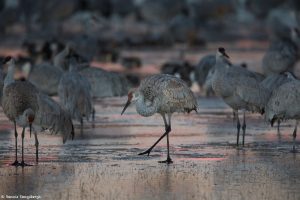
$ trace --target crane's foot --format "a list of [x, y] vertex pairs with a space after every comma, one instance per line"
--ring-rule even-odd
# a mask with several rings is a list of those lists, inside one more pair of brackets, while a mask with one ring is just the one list
[[148, 157], [149, 156], [151, 152], [151, 150], [149, 149], [143, 152], [138, 154], [139, 155], [146, 155], [146, 153]]
[[157, 161], [160, 163], [172, 164], [173, 162], [171, 158], [167, 158], [167, 160], [163, 161]]
[[16, 159], [14, 162], [9, 165], [14, 166], [16, 167], [20, 165], [20, 164]]
[[28, 164], [23, 161], [20, 163], [21, 168], [22, 167], [31, 166], [33, 165]]

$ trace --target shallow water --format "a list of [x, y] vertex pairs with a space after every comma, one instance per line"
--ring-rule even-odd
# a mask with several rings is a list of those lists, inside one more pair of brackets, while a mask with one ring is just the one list
[[246, 143], [244, 148], [235, 148], [236, 132], [232, 117], [232, 111], [219, 98], [199, 98], [199, 113], [183, 114], [174, 114], [172, 121], [172, 131], [170, 136], [171, 154], [174, 163], [170, 165], [162, 164], [157, 162], [166, 158], [166, 141], [162, 140], [149, 157], [136, 155], [149, 147], [164, 132], [163, 121], [159, 115], [143, 118], [136, 113], [132, 105], [123, 116], [119, 115], [126, 98], [108, 98], [96, 101], [96, 123], [88, 122], [84, 124], [84, 133], [80, 133], [79, 124], [76, 124], [76, 138], [63, 145], [60, 137], [56, 135], [39, 134], [40, 148], [40, 164], [34, 164], [35, 154], [34, 139], [27, 134], [25, 140], [25, 160], [35, 166], [20, 168], [11, 167], [8, 164], [14, 161], [14, 137], [12, 133], [12, 125], [1, 112], [0, 117], [0, 174], [1, 180], [0, 195], [40, 195], [42, 199], [231, 199], [300, 199], [300, 153], [291, 153], [293, 122], [282, 123], [281, 133], [277, 134], [276, 128], [272, 128], [264, 122], [261, 116], [247, 113], [247, 122]]

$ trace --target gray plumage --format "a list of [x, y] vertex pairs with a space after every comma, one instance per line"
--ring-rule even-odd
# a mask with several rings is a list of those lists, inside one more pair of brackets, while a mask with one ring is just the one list
[[214, 94], [214, 92], [212, 86], [212, 80], [214, 73], [215, 69], [213, 68], [211, 69], [210, 69], [208, 74], [207, 75], [206, 79], [202, 87], [204, 89], [205, 93], [205, 94], [208, 98], [208, 96], [213, 96]]
[[[212, 79], [215, 69], [216, 60], [216, 56], [214, 55], [206, 55], [201, 59], [199, 63], [196, 67], [195, 74], [195, 78], [200, 88], [204, 89], [206, 97], [214, 94], [214, 92], [212, 88]], [[243, 63], [239, 65], [236, 66], [244, 67], [245, 69], [246, 65], [247, 64]], [[259, 79], [263, 79], [263, 77], [260, 78], [259, 76], [261, 75], [257, 74], [257, 78]], [[227, 63], [230, 64], [231, 66], [231, 63]]]
[[94, 67], [90, 67], [82, 70], [79, 73], [86, 78], [90, 82], [92, 90], [92, 95], [95, 97], [107, 97], [122, 96], [127, 94], [129, 85], [128, 82], [125, 77], [117, 73], [111, 72], [106, 71], [102, 69]]
[[68, 44], [70, 45], [66, 45], [65, 49], [63, 50], [54, 57], [53, 62], [54, 66], [55, 66], [65, 71], [68, 69], [69, 65], [69, 63], [67, 59], [66, 59], [71, 53], [72, 49], [72, 45]]
[[209, 73], [209, 72], [214, 66], [216, 62], [215, 55], [207, 55], [203, 57], [196, 66], [195, 71], [195, 78], [198, 83], [200, 87], [204, 87], [203, 86], [206, 80], [207, 76]]
[[289, 71], [293, 71], [294, 66], [298, 59], [299, 44], [299, 37], [300, 39], [299, 31], [296, 29], [291, 29], [290, 31], [290, 35], [289, 37], [285, 37], [278, 39], [272, 41], [270, 46], [264, 56], [262, 62], [262, 67], [265, 75], [284, 73], [283, 72]]
[[296, 46], [291, 42], [287, 40], [283, 40], [285, 41], [280, 41], [272, 42], [269, 48], [263, 58], [262, 65], [264, 73], [264, 74], [268, 75], [273, 74], [278, 74], [287, 71], [292, 71], [294, 66], [297, 61], [298, 57], [297, 52], [298, 50]]
[[269, 95], [276, 89], [283, 84], [291, 81], [292, 80], [285, 75], [281, 74], [273, 74], [268, 76], [259, 84], [263, 87], [268, 90], [270, 94]]
[[[141, 95], [136, 103], [137, 112], [143, 116], [149, 116], [155, 113], [166, 114], [164, 113], [183, 112], [189, 112], [197, 109], [197, 103], [195, 98], [192, 92], [188, 87], [184, 81], [180, 79], [170, 75], [163, 74], [161, 75], [156, 75], [150, 76], [144, 79], [141, 83], [137, 90], [136, 94]], [[147, 104], [150, 104], [153, 110], [149, 111], [152, 109], [147, 110]]]
[[3, 110], [5, 114], [11, 121], [15, 121], [18, 116], [22, 115], [24, 111], [28, 108], [31, 108], [35, 113], [38, 109], [38, 105], [37, 100], [38, 91], [30, 82], [26, 81], [14, 81], [13, 83], [4, 86], [3, 94], [2, 103]]
[[28, 72], [28, 80], [39, 89], [39, 90], [48, 95], [56, 95], [59, 82], [63, 73], [62, 69], [59, 68], [54, 66], [49, 63], [44, 63], [36, 65], [33, 66], [29, 69], [22, 69]]
[[39, 110], [36, 113], [36, 117], [33, 126], [35, 129], [35, 131], [49, 130], [50, 132], [55, 134], [59, 134], [63, 136], [63, 143], [65, 143], [69, 138], [74, 137], [74, 131], [72, 121], [70, 114], [61, 108], [61, 106], [50, 97], [49, 96], [39, 92], [38, 99]]
[[298, 25], [296, 17], [296, 12], [294, 11], [290, 7], [284, 6], [279, 6], [279, 7], [272, 9], [269, 13], [266, 22], [266, 26], [269, 30], [269, 34], [271, 38], [275, 39], [276, 38], [289, 37], [290, 27], [297, 27]]
[[245, 110], [262, 113], [264, 112], [264, 106], [269, 97], [267, 89], [260, 86], [261, 76], [246, 69], [238, 66], [231, 65], [227, 55], [224, 48], [219, 48], [219, 49], [216, 55], [216, 59], [215, 72], [212, 79], [212, 85], [213, 89], [218, 96], [222, 97], [225, 102], [232, 108], [233, 108], [237, 118], [237, 146], [239, 143], [239, 134], [241, 125], [240, 124], [238, 114], [238, 110], [244, 110], [244, 118], [242, 127], [243, 133], [243, 146], [246, 128], [245, 115]]
[[265, 116], [267, 120], [271, 122], [272, 125], [276, 120], [282, 120], [295, 119], [296, 121], [295, 127], [293, 133], [293, 140], [294, 142], [293, 149], [295, 152], [295, 141], [297, 133], [297, 129], [298, 121], [300, 118], [300, 109], [299, 105], [300, 97], [300, 81], [298, 80], [292, 80], [283, 84], [273, 91], [273, 92], [268, 102], [265, 110], [266, 110]]
[[[175, 112], [189, 112], [193, 110], [197, 111], [197, 102], [195, 97], [193, 93], [189, 88], [184, 81], [178, 78], [171, 75], [160, 74], [150, 76], [144, 79], [136, 90], [129, 92], [128, 96], [128, 100], [121, 114], [123, 114], [131, 102], [135, 102], [137, 112], [144, 117], [148, 117], [156, 113], [161, 114], [163, 118], [165, 126], [165, 133], [147, 150], [139, 154], [140, 155], [149, 154], [156, 145], [163, 137], [167, 136], [167, 141], [168, 153], [167, 160], [162, 162], [172, 163], [169, 152], [169, 133], [171, 130], [171, 115]], [[166, 114], [168, 118], [167, 121]]]
[[63, 50], [54, 57], [53, 62], [54, 66], [59, 68], [63, 70], [64, 71], [68, 71], [70, 65], [71, 59], [75, 59], [77, 62], [77, 69], [78, 71], [89, 67], [89, 61], [85, 58], [77, 53], [77, 51], [76, 51], [73, 43], [70, 43], [66, 45], [66, 46]]
[[93, 111], [92, 94], [91, 90], [91, 86], [88, 80], [80, 74], [77, 71], [76, 61], [73, 58], [70, 67], [70, 71], [63, 74], [58, 87], [58, 96], [59, 94], [61, 104], [65, 110], [69, 112], [73, 119], [80, 121], [82, 126], [83, 117], [88, 119]]

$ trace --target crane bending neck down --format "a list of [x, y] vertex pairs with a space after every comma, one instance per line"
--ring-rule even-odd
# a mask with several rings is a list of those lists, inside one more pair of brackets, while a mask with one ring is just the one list
[[167, 163], [169, 164], [173, 162], [171, 158], [170, 159], [169, 146], [169, 132], [171, 132], [171, 117], [172, 113], [167, 114], [168, 119], [167, 121], [166, 114], [167, 113], [162, 113], [158, 112], [160, 99], [159, 98], [155, 98], [151, 101], [147, 99], [145, 99], [144, 95], [139, 91], [137, 90], [133, 90], [135, 91], [130, 91], [128, 94], [128, 98], [127, 102], [124, 107], [121, 114], [122, 115], [130, 104], [132, 103], [130, 102], [135, 102], [136, 106], [136, 109], [139, 114], [145, 117], [147, 117], [151, 116], [156, 113], [162, 114], [161, 115], [164, 121], [165, 129], [165, 133], [147, 150], [141, 153], [139, 153], [139, 155], [143, 155], [147, 154], [149, 156], [153, 148], [166, 136], [167, 136], [167, 140], [168, 152], [167, 160], [163, 161], [160, 162], [163, 163]]
[[152, 102], [144, 98], [144, 96], [141, 92], [137, 90], [133, 90], [128, 93], [128, 99], [121, 114], [122, 115], [125, 111], [127, 108], [132, 102], [136, 104], [136, 109], [139, 114], [145, 117], [147, 117], [151, 116], [157, 112], [158, 108], [158, 100], [154, 98]]

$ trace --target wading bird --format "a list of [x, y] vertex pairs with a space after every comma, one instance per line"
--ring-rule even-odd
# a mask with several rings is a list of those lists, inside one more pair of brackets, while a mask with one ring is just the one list
[[135, 90], [128, 93], [128, 99], [126, 104], [121, 114], [122, 115], [130, 104], [131, 102], [135, 103], [137, 112], [141, 115], [145, 117], [149, 117], [158, 112], [162, 117], [164, 122], [165, 128], [165, 133], [147, 150], [139, 154], [140, 155], [150, 154], [152, 150], [160, 141], [162, 139], [167, 135], [167, 159], [164, 161], [160, 161], [163, 163], [172, 163], [169, 151], [169, 134], [171, 131], [171, 117], [174, 112], [190, 112], [193, 110], [197, 111], [197, 102], [195, 97], [193, 93], [185, 83], [184, 81], [171, 75], [161, 74], [157, 75], [153, 75], [146, 78], [142, 81], [139, 87]]
[[[6, 57], [3, 63], [8, 65], [8, 72], [5, 78], [3, 91], [2, 104], [3, 110], [5, 114], [9, 119], [9, 120], [14, 122], [15, 136], [15, 162], [11, 165], [18, 166], [20, 165], [24, 167], [28, 165], [24, 161], [24, 139], [25, 127], [30, 126], [30, 135], [31, 133], [31, 128], [32, 124], [35, 119], [35, 115], [38, 108], [38, 104], [37, 100], [38, 92], [36, 88], [29, 82], [24, 80], [16, 81], [14, 80], [15, 62], [12, 57]], [[17, 139], [18, 135], [16, 125], [23, 127], [22, 134], [22, 159], [21, 163], [18, 162], [17, 155]]]
[[[265, 88], [260, 85], [261, 80], [261, 76], [242, 67], [232, 65], [230, 61], [229, 62], [229, 57], [226, 53], [224, 48], [220, 47], [216, 54], [216, 60], [215, 71], [212, 78], [212, 87], [215, 92], [218, 96], [222, 97], [226, 104], [228, 104], [234, 111], [237, 122], [237, 140], [236, 144], [239, 145], [240, 127], [243, 131], [243, 136], [242, 145], [244, 146], [246, 127], [245, 111], [258, 112], [262, 114], [264, 113], [264, 106], [268, 99], [270, 93]], [[240, 123], [238, 114], [238, 110], [243, 110], [243, 121], [242, 128]]]

